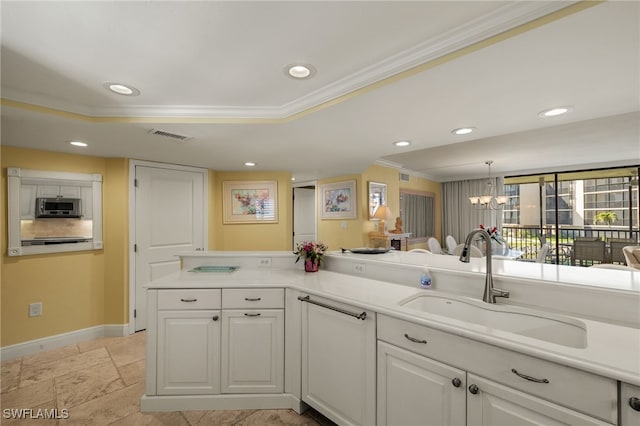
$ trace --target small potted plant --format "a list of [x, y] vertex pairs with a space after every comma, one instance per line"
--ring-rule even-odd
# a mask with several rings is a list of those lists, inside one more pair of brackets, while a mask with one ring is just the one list
[[322, 242], [311, 241], [309, 242], [301, 242], [297, 244], [294, 254], [297, 255], [296, 263], [301, 259], [303, 259], [305, 263], [305, 271], [310, 272], [317, 272], [320, 264], [321, 264], [323, 256], [328, 247]]

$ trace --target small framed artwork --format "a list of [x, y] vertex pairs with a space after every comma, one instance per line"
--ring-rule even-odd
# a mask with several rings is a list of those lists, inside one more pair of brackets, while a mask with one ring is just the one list
[[356, 209], [357, 205], [356, 184], [355, 180], [337, 182], [320, 186], [322, 196], [321, 219], [355, 219], [357, 214]]
[[278, 223], [277, 194], [277, 181], [223, 181], [223, 221], [225, 224], [248, 223]]

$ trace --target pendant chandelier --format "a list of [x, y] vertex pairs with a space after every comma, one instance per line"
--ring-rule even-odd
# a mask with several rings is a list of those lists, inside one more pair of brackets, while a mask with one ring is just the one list
[[470, 203], [475, 207], [486, 208], [494, 210], [502, 208], [507, 201], [507, 197], [503, 195], [499, 196], [496, 191], [495, 186], [492, 182], [491, 177], [491, 169], [492, 159], [485, 162], [489, 169], [488, 182], [484, 193], [485, 195], [476, 195], [469, 197]]

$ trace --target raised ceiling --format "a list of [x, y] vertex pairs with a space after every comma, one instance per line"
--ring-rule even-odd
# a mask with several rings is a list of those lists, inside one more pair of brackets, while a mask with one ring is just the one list
[[[486, 176], [485, 160], [494, 159], [493, 171], [503, 175], [640, 163], [640, 10], [638, 2], [577, 3], [571, 2], [391, 2], [6, 2], [2, 2], [2, 144], [22, 147], [109, 157], [125, 157], [206, 167], [215, 170], [244, 170], [244, 161], [256, 161], [255, 170], [289, 171], [299, 180], [358, 173], [377, 160], [440, 181]], [[313, 78], [297, 81], [285, 75], [284, 66], [294, 63], [309, 63], [317, 70]], [[102, 85], [108, 80], [129, 84], [141, 90], [140, 96], [126, 97], [107, 92]], [[536, 116], [542, 109], [569, 104], [574, 110], [565, 116], [543, 119]], [[151, 128], [191, 137], [182, 143], [150, 133]], [[471, 135], [453, 136], [450, 130], [464, 126], [477, 127]], [[402, 139], [412, 140], [410, 147], [396, 149], [391, 142]], [[89, 146], [80, 150], [69, 145], [68, 140], [84, 140]]]

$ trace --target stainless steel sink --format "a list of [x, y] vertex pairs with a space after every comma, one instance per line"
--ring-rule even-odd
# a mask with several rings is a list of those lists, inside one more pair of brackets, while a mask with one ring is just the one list
[[419, 294], [399, 303], [405, 308], [441, 316], [482, 326], [492, 329], [500, 330], [560, 345], [577, 348], [585, 348], [587, 344], [586, 324], [579, 320], [515, 307], [500, 305], [492, 305], [479, 301], [462, 297], [448, 296], [429, 294]]

